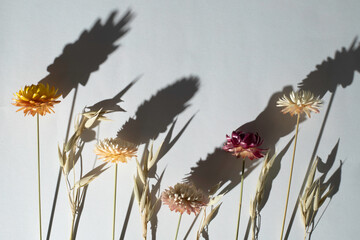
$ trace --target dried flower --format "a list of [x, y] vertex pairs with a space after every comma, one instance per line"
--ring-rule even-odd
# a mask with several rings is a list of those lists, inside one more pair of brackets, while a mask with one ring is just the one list
[[311, 112], [319, 113], [319, 109], [322, 105], [322, 101], [317, 97], [316, 97], [309, 91], [300, 90], [300, 91], [290, 93], [290, 97], [285, 96], [285, 95], [277, 101], [277, 107], [284, 107], [281, 111], [285, 114], [289, 112], [292, 117], [295, 113], [297, 115], [302, 113], [305, 112], [309, 118], [310, 116], [311, 118], [310, 113]]
[[209, 202], [209, 198], [200, 190], [196, 188], [193, 184], [189, 183], [177, 183], [174, 187], [170, 187], [161, 194], [161, 199], [164, 204], [168, 205], [171, 211], [175, 210], [175, 212], [180, 212], [181, 214], [185, 212], [189, 214], [192, 213], [197, 214], [201, 211], [202, 207], [206, 206]]
[[111, 138], [109, 139], [105, 139], [97, 144], [95, 148], [95, 154], [99, 156], [99, 159], [101, 159], [106, 162], [116, 163], [120, 162], [125, 163], [129, 160], [134, 157], [136, 157], [137, 147], [137, 146], [129, 142], [115, 138]]
[[227, 135], [226, 134], [227, 142], [223, 147], [223, 150], [230, 152], [232, 152], [234, 156], [239, 157], [237, 158], [241, 157], [245, 159], [247, 157], [251, 160], [260, 158], [264, 156], [262, 152], [264, 149], [257, 148], [262, 144], [263, 141], [260, 136], [256, 133], [250, 133], [239, 131], [233, 131], [231, 137]]
[[46, 86], [40, 83], [37, 85], [26, 86], [14, 95], [16, 98], [12, 99], [16, 102], [12, 103], [12, 104], [20, 108], [16, 112], [23, 110], [25, 116], [29, 114], [33, 116], [38, 113], [43, 116], [47, 113], [54, 112], [53, 108], [55, 104], [60, 103], [56, 99], [60, 97], [61, 94], [57, 95], [58, 88], [52, 87], [50, 88], [48, 84]]

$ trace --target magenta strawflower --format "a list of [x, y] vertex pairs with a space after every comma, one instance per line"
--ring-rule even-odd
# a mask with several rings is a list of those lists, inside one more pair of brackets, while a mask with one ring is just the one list
[[231, 137], [228, 135], [226, 135], [227, 141], [227, 143], [223, 146], [223, 150], [234, 153], [233, 154], [233, 155], [239, 158], [244, 158], [248, 157], [251, 160], [261, 158], [264, 156], [262, 152], [264, 149], [259, 148], [263, 141], [261, 137], [256, 133], [245, 132], [239, 131], [233, 131]]
[[233, 131], [231, 137], [226, 134], [227, 141], [225, 145], [224, 143], [223, 150], [231, 153], [238, 158], [242, 158], [242, 165], [240, 193], [239, 208], [237, 223], [236, 236], [235, 240], [238, 240], [239, 235], [239, 231], [241, 211], [243, 188], [245, 168], [245, 158], [249, 158], [250, 160], [257, 159], [264, 157], [262, 151], [265, 150], [258, 147], [263, 143], [262, 138], [257, 134], [259, 133], [244, 132], [237, 130]]

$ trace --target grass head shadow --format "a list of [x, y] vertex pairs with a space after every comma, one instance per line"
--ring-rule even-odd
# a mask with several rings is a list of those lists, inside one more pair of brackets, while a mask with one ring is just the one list
[[355, 71], [360, 72], [360, 47], [356, 37], [353, 41], [348, 49], [344, 47], [339, 51], [335, 51], [335, 57], [331, 58], [329, 57], [320, 64], [316, 66], [316, 70], [315, 70], [308, 74], [306, 78], [299, 84], [299, 88], [305, 90], [309, 90], [314, 94], [322, 98], [328, 91], [334, 93], [338, 85], [340, 85], [344, 88], [352, 84], [354, 76]]
[[125, 35], [129, 30], [128, 24], [133, 16], [132, 12], [129, 9], [122, 17], [119, 21], [115, 21], [117, 11], [112, 12], [104, 24], [102, 24], [100, 19], [97, 20], [93, 27], [89, 30], [84, 30], [77, 41], [65, 46], [61, 55], [55, 59], [52, 64], [48, 66], [47, 70], [49, 74], [39, 82], [45, 84], [47, 83], [58, 88], [64, 99], [68, 95], [71, 90], [75, 88], [80, 84], [84, 87], [87, 83], [91, 73], [97, 71], [100, 65], [106, 61], [109, 55], [115, 51], [119, 46], [115, 42]]
[[175, 118], [189, 106], [187, 103], [195, 94], [199, 88], [199, 77], [190, 76], [179, 80], [163, 89], [159, 90], [156, 94], [139, 106], [135, 114], [135, 117], [128, 120], [117, 133], [117, 137], [128, 141], [138, 145], [146, 143], [152, 139], [156, 139], [160, 133], [166, 132], [168, 126], [173, 122]]

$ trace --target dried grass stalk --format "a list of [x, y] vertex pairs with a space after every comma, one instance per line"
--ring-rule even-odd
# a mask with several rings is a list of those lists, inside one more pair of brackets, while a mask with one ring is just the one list
[[[312, 224], [313, 224], [314, 218], [318, 210], [332, 191], [331, 187], [327, 192], [321, 190], [321, 183], [319, 178], [314, 181], [314, 179], [317, 167], [318, 161], [321, 160], [318, 156], [313, 164], [307, 179], [306, 185], [302, 195], [299, 202], [299, 208], [301, 216], [305, 231], [304, 232], [304, 239], [306, 239], [307, 235]], [[321, 196], [323, 192], [324, 196]]]
[[94, 128], [101, 120], [109, 120], [103, 115], [109, 112], [100, 110], [96, 112], [86, 112], [76, 118], [74, 126], [75, 131], [69, 140], [63, 144], [62, 148], [58, 147], [59, 161], [66, 184], [67, 191], [72, 217], [72, 224], [70, 236], [70, 240], [74, 238], [73, 234], [75, 218], [79, 212], [85, 197], [84, 187], [86, 186], [108, 168], [105, 163], [91, 170], [83, 176], [83, 169], [82, 162], [79, 166], [79, 170], [77, 172], [75, 168], [79, 159], [82, 161], [82, 156], [81, 154], [85, 143], [81, 140], [81, 136], [85, 128]]
[[146, 149], [144, 154], [143, 154], [141, 163], [137, 161], [137, 174], [134, 178], [134, 194], [136, 199], [139, 206], [139, 210], [141, 219], [142, 231], [142, 238], [147, 240], [147, 225], [154, 213], [159, 203], [159, 198], [152, 199], [151, 195], [151, 191], [149, 185], [149, 178], [148, 174], [152, 167], [156, 164], [159, 159], [159, 153], [161, 150], [163, 145], [163, 141], [160, 145], [155, 154], [153, 154], [153, 142], [152, 142], [149, 149]]
[[264, 191], [268, 174], [275, 160], [276, 156], [275, 153], [270, 159], [269, 157], [269, 153], [267, 153], [265, 157], [264, 161], [259, 177], [256, 188], [255, 198], [250, 201], [250, 212], [251, 224], [252, 240], [258, 239], [257, 238], [258, 233], [259, 229], [258, 227], [257, 220], [258, 220], [260, 215], [260, 211], [259, 207], [263, 198], [264, 194]]

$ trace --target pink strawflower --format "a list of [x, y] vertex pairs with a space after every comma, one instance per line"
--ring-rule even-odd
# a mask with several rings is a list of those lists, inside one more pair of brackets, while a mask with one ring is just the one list
[[197, 189], [193, 184], [189, 183], [177, 183], [174, 187], [170, 187], [162, 193], [161, 197], [162, 203], [168, 205], [171, 211], [175, 210], [175, 212], [180, 212], [182, 215], [184, 212], [197, 214], [201, 211], [202, 207], [206, 206], [208, 204], [209, 200], [208, 196], [204, 194], [201, 190]]
[[230, 152], [235, 156], [239, 158], [241, 157], [245, 159], [246, 157], [250, 159], [251, 160], [260, 158], [264, 157], [263, 153], [262, 152], [264, 149], [259, 148], [263, 141], [260, 136], [256, 133], [252, 133], [239, 131], [233, 131], [231, 137], [227, 135], [226, 134], [227, 142], [223, 147], [223, 150]]

